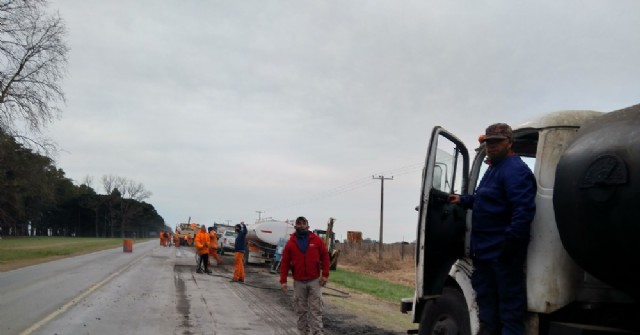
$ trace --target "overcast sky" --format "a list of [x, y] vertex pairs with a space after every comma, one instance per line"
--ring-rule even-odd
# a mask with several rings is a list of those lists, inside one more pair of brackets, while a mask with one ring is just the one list
[[99, 180], [104, 175], [122, 176], [143, 184], [153, 195], [145, 201], [153, 205], [169, 226], [188, 221], [200, 223], [252, 223], [260, 216], [283, 220], [305, 215], [313, 228], [324, 228], [330, 216], [336, 218], [337, 239], [345, 239], [347, 230], [362, 231], [365, 238], [379, 239], [381, 181], [371, 176], [393, 178], [384, 182], [384, 242], [415, 241], [421, 173], [431, 129], [438, 124], [458, 135], [470, 148], [489, 123], [504, 122], [516, 125], [549, 112], [568, 109], [610, 111], [640, 103], [640, 0], [596, 1], [592, 0], [392, 1], [359, 0], [289, 1], [264, 0], [194, 1], [55, 0], [49, 8], [58, 11], [67, 24], [70, 50], [67, 76], [63, 85], [67, 100], [62, 117], [49, 128], [49, 135], [62, 149], [55, 162], [78, 185], [87, 176], [93, 177], [95, 191], [105, 194]]

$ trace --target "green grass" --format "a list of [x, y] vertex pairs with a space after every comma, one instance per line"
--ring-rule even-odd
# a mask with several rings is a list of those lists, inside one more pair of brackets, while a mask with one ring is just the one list
[[398, 302], [400, 299], [413, 296], [414, 292], [414, 288], [381, 280], [368, 275], [355, 272], [346, 271], [339, 268], [335, 271], [331, 271], [329, 281], [348, 288], [362, 292], [381, 299], [392, 302]]
[[46, 237], [28, 237], [10, 238], [4, 237], [0, 242], [0, 265], [4, 268], [13, 268], [21, 266], [25, 264], [36, 263], [56, 258], [72, 256], [122, 246], [123, 242], [123, 238], [96, 238], [74, 237]]

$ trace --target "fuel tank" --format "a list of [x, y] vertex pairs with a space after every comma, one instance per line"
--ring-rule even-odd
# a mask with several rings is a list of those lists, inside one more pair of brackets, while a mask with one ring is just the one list
[[556, 171], [553, 201], [556, 220], [560, 237], [565, 248], [574, 261], [590, 274], [604, 282], [627, 293], [633, 299], [640, 302], [640, 281], [633, 275], [640, 267], [640, 104], [631, 107], [605, 114], [578, 130], [577, 136], [564, 152]]

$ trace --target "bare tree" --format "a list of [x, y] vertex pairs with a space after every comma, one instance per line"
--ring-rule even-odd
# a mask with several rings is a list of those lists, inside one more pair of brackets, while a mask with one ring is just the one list
[[[60, 85], [66, 71], [68, 48], [64, 40], [66, 29], [64, 22], [58, 14], [48, 14], [46, 10], [47, 0], [0, 0], [0, 127], [23, 144], [29, 147], [47, 150], [52, 145], [42, 138], [36, 138], [32, 136], [40, 136], [45, 126], [60, 116], [61, 110], [57, 104], [65, 102], [65, 96]], [[19, 126], [23, 126], [27, 132], [22, 131]]]
[[81, 179], [80, 185], [85, 185], [85, 186], [93, 189], [93, 176], [87, 175], [85, 175], [82, 180]]
[[103, 188], [105, 192], [107, 195], [112, 193], [113, 189], [116, 188], [116, 178], [118, 177], [111, 175], [103, 175], [102, 180]]
[[109, 194], [113, 194], [114, 190], [118, 190], [119, 195], [118, 199], [113, 199], [116, 203], [112, 204], [119, 206], [119, 213], [121, 228], [121, 237], [124, 237], [126, 223], [137, 214], [140, 209], [138, 206], [132, 206], [131, 201], [126, 200], [133, 200], [140, 202], [150, 197], [152, 193], [150, 191], [146, 190], [143, 184], [120, 176], [108, 175], [104, 175], [102, 179], [104, 190]]
[[127, 193], [127, 197], [136, 200], [140, 202], [150, 197], [152, 194], [150, 191], [146, 190], [143, 184], [141, 183], [134, 182], [133, 180], [129, 180], [127, 183], [126, 189]]

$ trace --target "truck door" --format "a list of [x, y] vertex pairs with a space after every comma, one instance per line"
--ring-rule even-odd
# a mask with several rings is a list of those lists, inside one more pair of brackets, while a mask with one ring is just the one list
[[433, 129], [423, 171], [420, 201], [417, 209], [419, 213], [417, 232], [416, 269], [416, 298], [426, 297], [441, 294], [450, 269], [456, 260], [464, 255], [465, 248], [466, 212], [460, 206], [448, 203], [448, 194], [466, 194], [470, 159], [467, 149], [459, 138], [438, 126]]

